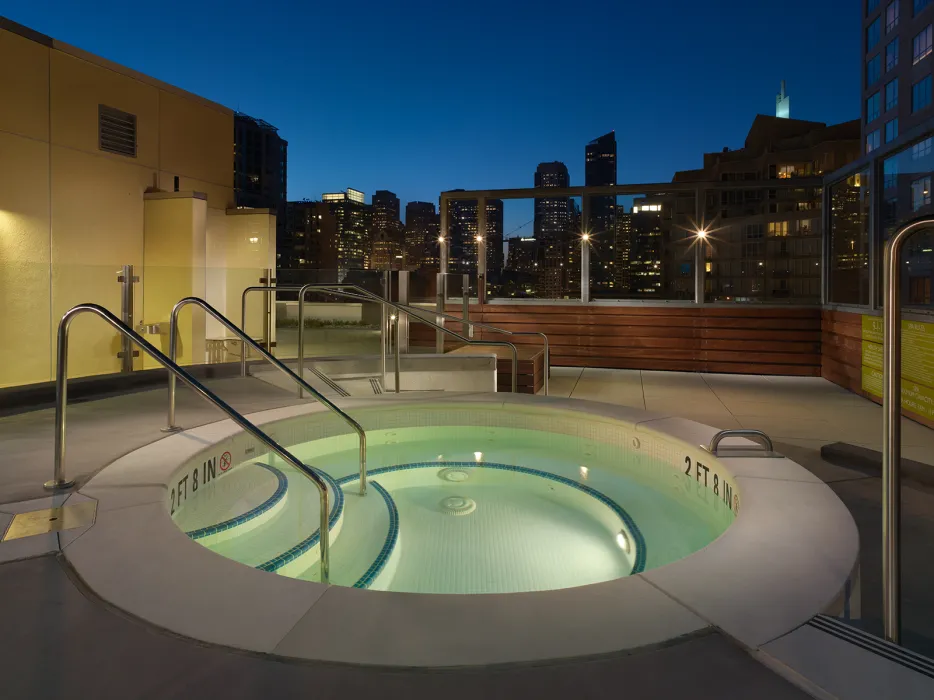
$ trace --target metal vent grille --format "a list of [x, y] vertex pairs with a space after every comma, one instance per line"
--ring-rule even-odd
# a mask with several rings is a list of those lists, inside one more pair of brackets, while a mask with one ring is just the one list
[[137, 116], [114, 108], [99, 104], [99, 146], [100, 150], [135, 158], [137, 147]]

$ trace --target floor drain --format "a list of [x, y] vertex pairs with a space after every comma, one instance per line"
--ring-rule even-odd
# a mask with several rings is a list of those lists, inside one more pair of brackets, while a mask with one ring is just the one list
[[458, 483], [461, 482], [466, 481], [470, 476], [468, 472], [462, 469], [452, 468], [446, 468], [438, 471], [438, 477], [446, 481]]
[[469, 498], [458, 496], [452, 496], [442, 499], [440, 504], [442, 509], [446, 512], [452, 515], [466, 515], [472, 513], [476, 508], [476, 502]]

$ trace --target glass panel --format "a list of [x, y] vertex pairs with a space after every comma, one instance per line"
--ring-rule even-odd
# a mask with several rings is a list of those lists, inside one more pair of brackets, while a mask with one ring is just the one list
[[[611, 197], [609, 210], [591, 207], [590, 274], [591, 299], [633, 299], [694, 300], [694, 256], [692, 245], [695, 229], [695, 196], [693, 192], [655, 192], [643, 195]], [[600, 206], [605, 198], [595, 197]]]
[[[934, 136], [929, 136], [905, 148], [884, 162], [883, 200], [882, 213], [883, 240], [887, 240], [899, 226], [914, 218], [934, 215], [931, 199], [931, 183], [934, 172]], [[934, 233], [925, 231], [914, 235], [906, 242], [902, 257], [902, 302], [906, 306], [932, 307], [932, 282], [934, 278]], [[877, 302], [881, 304], [882, 284]], [[878, 265], [880, 281], [882, 265]], [[878, 254], [882, 260], [880, 247]]]
[[869, 184], [869, 171], [865, 170], [830, 186], [831, 219], [829, 272], [830, 276], [830, 301], [834, 303], [868, 305], [869, 301], [869, 211], [871, 191]]
[[[821, 221], [821, 188], [749, 186], [749, 188], [716, 190], [706, 194], [705, 220], [711, 222], [708, 234], [706, 300], [714, 302], [773, 303], [816, 303], [820, 301]], [[802, 163], [796, 176], [810, 175], [812, 165]]]

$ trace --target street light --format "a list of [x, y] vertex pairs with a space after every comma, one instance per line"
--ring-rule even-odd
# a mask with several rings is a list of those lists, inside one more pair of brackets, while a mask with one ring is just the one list
[[695, 303], [700, 304], [704, 303], [705, 293], [705, 276], [706, 270], [704, 248], [704, 244], [708, 235], [708, 231], [703, 228], [698, 228], [695, 232], [695, 261], [694, 265], [695, 287]]

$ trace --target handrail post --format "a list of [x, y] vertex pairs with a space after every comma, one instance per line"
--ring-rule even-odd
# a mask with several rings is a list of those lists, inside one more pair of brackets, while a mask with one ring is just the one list
[[401, 309], [397, 309], [394, 318], [394, 334], [395, 348], [394, 357], [395, 393], [400, 393], [401, 353], [401, 346], [399, 329], [400, 319], [402, 313]]
[[383, 387], [386, 388], [387, 370], [387, 351], [388, 339], [387, 334], [389, 322], [389, 316], [387, 304], [382, 303], [380, 313], [381, 322], [380, 327], [380, 367]]
[[901, 272], [900, 259], [905, 241], [920, 229], [934, 227], [934, 218], [926, 217], [905, 224], [895, 232], [885, 246], [884, 254], [883, 355], [883, 434], [882, 455], [883, 613], [884, 637], [894, 643], [900, 643], [901, 629], [901, 600], [900, 579], [901, 557], [900, 487], [901, 433]]
[[[304, 379], [304, 345], [305, 337], [304, 300], [304, 295], [307, 285], [302, 287], [299, 293], [298, 306], [298, 337], [297, 360], [297, 373], [300, 378]], [[303, 399], [303, 387], [299, 383], [298, 392], [298, 397]]]
[[[176, 377], [174, 373], [168, 372], [168, 399], [169, 403], [168, 407], [167, 426], [161, 429], [162, 432], [171, 433], [182, 431], [182, 428], [176, 424], [176, 407], [177, 385]], [[170, 319], [169, 338], [169, 358], [176, 363], [177, 353], [177, 339], [178, 331], [176, 319], [177, 315], [173, 307], [173, 312]], [[241, 355], [245, 358], [246, 346], [241, 340]]]
[[59, 325], [58, 334], [56, 373], [56, 397], [55, 418], [56, 428], [55, 433], [53, 479], [44, 483], [44, 488], [48, 490], [63, 490], [74, 486], [76, 480], [66, 479], [64, 474], [66, 421], [67, 388], [68, 342], [68, 328], [72, 317], [66, 313]]

